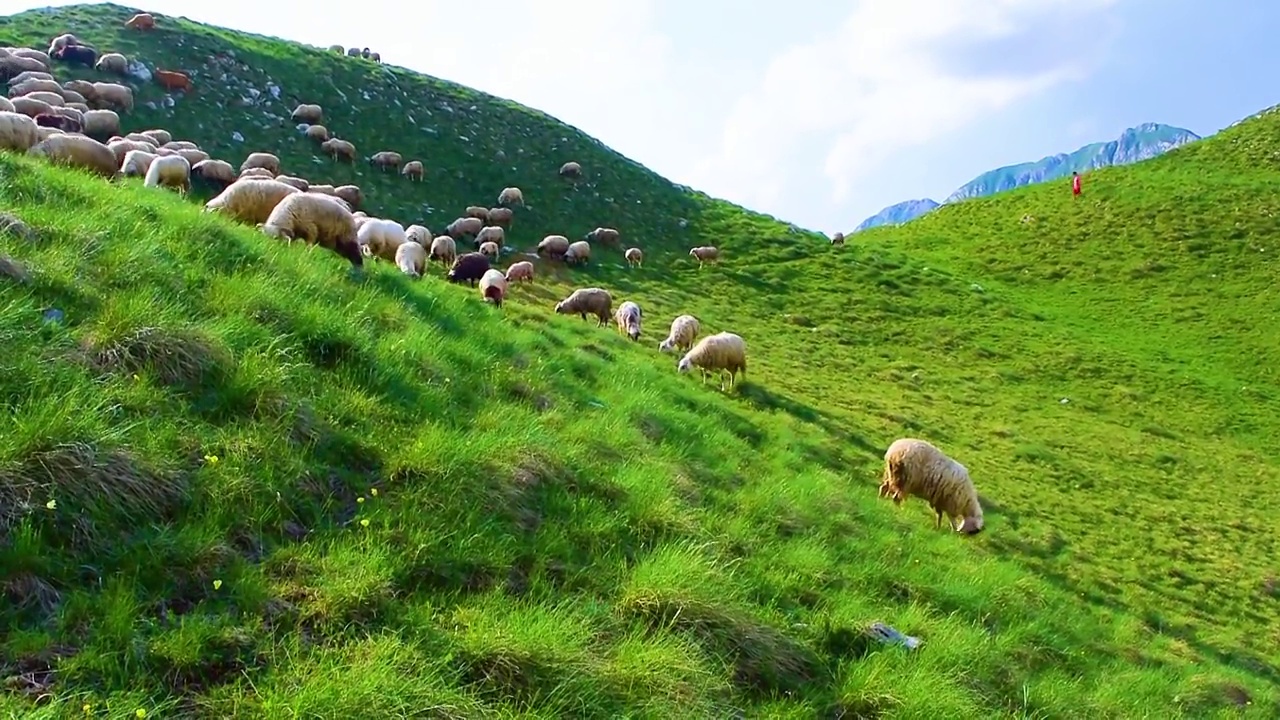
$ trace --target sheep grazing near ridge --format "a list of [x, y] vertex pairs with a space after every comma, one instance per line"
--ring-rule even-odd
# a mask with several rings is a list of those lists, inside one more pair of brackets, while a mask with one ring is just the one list
[[241, 173], [252, 168], [261, 168], [270, 172], [272, 176], [280, 174], [281, 163], [279, 159], [275, 154], [267, 152], [252, 152], [245, 158], [240, 167]]
[[452, 265], [457, 258], [455, 241], [450, 237], [446, 235], [436, 236], [431, 242], [429, 257], [430, 260], [437, 261], [447, 265]]
[[81, 45], [82, 41], [76, 36], [70, 33], [66, 33], [56, 36], [52, 39], [46, 55], [52, 56], [57, 51], [69, 46]]
[[490, 241], [500, 248], [504, 245], [505, 239], [505, 232], [500, 226], [484, 226], [475, 237], [476, 244], [479, 245]]
[[205, 211], [224, 215], [240, 222], [256, 225], [267, 221], [274, 208], [286, 197], [300, 191], [289, 185], [270, 179], [238, 180], [230, 184], [217, 196], [208, 201], [205, 206]]
[[398, 170], [402, 163], [403, 159], [400, 153], [392, 151], [380, 151], [373, 154], [369, 160], [370, 165], [378, 168], [384, 172], [388, 169]]
[[563, 259], [566, 264], [571, 265], [584, 264], [589, 261], [591, 253], [591, 245], [586, 241], [577, 241], [570, 244], [564, 254]]
[[697, 259], [699, 264], [700, 269], [704, 263], [717, 261], [719, 257], [719, 250], [714, 246], [701, 246], [691, 249], [689, 255]]
[[704, 384], [709, 373], [713, 371], [721, 376], [721, 391], [725, 390], [723, 373], [729, 372], [729, 389], [735, 388], [737, 375], [740, 371], [745, 380], [747, 369], [747, 348], [743, 339], [735, 333], [723, 332], [703, 338], [694, 345], [677, 364], [678, 373], [687, 373], [693, 367], [698, 367]]
[[487, 221], [488, 215], [488, 209], [482, 206], [472, 205], [474, 206], [468, 206], [464, 211], [462, 217], [469, 217], [478, 219], [483, 222]]
[[300, 104], [295, 107], [291, 114], [291, 118], [294, 122], [301, 123], [305, 123], [309, 125], [319, 125], [323, 120], [323, 110], [321, 106], [317, 104]]
[[670, 352], [673, 348], [686, 351], [692, 347], [700, 331], [700, 324], [696, 317], [686, 314], [676, 317], [672, 322], [668, 337], [661, 342], [658, 348], [660, 352]]
[[97, 70], [107, 73], [121, 75], [127, 74], [128, 70], [128, 61], [126, 57], [119, 53], [110, 52], [112, 53], [105, 53], [99, 57], [95, 66]]
[[479, 252], [469, 252], [457, 257], [446, 276], [447, 280], [452, 283], [468, 282], [473, 288], [477, 283], [491, 267], [488, 258]]
[[584, 239], [593, 244], [597, 243], [610, 246], [618, 246], [620, 239], [620, 234], [616, 229], [610, 228], [598, 227], [586, 234]]
[[830, 241], [833, 246], [841, 246], [845, 244], [845, 235], [841, 232], [837, 232], [832, 236]]
[[643, 253], [641, 249], [637, 247], [633, 247], [626, 250], [624, 256], [627, 262], [630, 267], [641, 267], [643, 260]]
[[878, 497], [891, 496], [896, 506], [913, 495], [927, 500], [935, 512], [935, 528], [940, 528], [943, 516], [947, 515], [954, 530], [967, 534], [976, 534], [984, 528], [983, 513], [976, 490], [965, 466], [947, 456], [939, 449], [926, 441], [912, 438], [901, 438], [891, 443], [884, 456], [885, 464]]
[[155, 28], [155, 21], [153, 16], [148, 13], [137, 13], [124, 23], [125, 27], [137, 30], [151, 30]]
[[82, 135], [56, 134], [41, 141], [27, 151], [29, 155], [43, 157], [53, 164], [81, 168], [109, 179], [114, 179], [118, 173], [119, 167], [114, 153], [103, 143]]
[[97, 62], [98, 54], [96, 50], [90, 47], [79, 45], [68, 45], [58, 49], [49, 55], [53, 58], [74, 65], [78, 64], [90, 68], [94, 68]]
[[336, 138], [331, 138], [322, 142], [320, 146], [321, 151], [333, 157], [334, 161], [344, 160], [350, 163], [354, 162], [357, 156], [356, 148], [351, 142]]
[[580, 178], [582, 171], [581, 165], [575, 161], [571, 161], [563, 164], [559, 170], [559, 175], [566, 178], [573, 179]]
[[180, 193], [185, 195], [190, 189], [190, 163], [183, 156], [176, 154], [156, 157], [151, 162], [145, 174], [144, 186], [151, 187], [166, 187], [177, 188]]
[[595, 315], [598, 321], [598, 326], [603, 327], [608, 324], [612, 308], [612, 296], [606, 290], [596, 287], [577, 289], [567, 297], [555, 305], [554, 311], [558, 314], [579, 314], [584, 321], [588, 314]]
[[311, 140], [322, 144], [330, 140], [330, 134], [328, 130], [325, 126], [317, 124], [307, 126], [303, 132], [306, 137]]
[[633, 341], [638, 341], [641, 333], [642, 310], [637, 303], [630, 301], [625, 301], [618, 308], [615, 314], [615, 322], [620, 333], [624, 334]]
[[534, 266], [532, 262], [528, 261], [521, 261], [514, 263], [508, 267], [506, 274], [507, 282], [532, 282], [534, 279]]
[[395, 256], [395, 265], [405, 274], [414, 278], [420, 278], [425, 270], [427, 259], [427, 251], [421, 244], [415, 241], [406, 241], [397, 248]]
[[504, 207], [515, 205], [524, 205], [524, 200], [522, 192], [519, 187], [507, 187], [501, 191], [498, 197], [498, 205]]
[[309, 252], [318, 245], [326, 248], [345, 258], [356, 268], [363, 267], [363, 256], [357, 243], [354, 221], [349, 211], [335, 199], [320, 195], [299, 192], [295, 192], [282, 199], [272, 210], [264, 223], [259, 224], [258, 228], [268, 236], [284, 240], [289, 243], [298, 238], [309, 245]]
[[505, 276], [500, 270], [490, 269], [485, 271], [479, 282], [479, 288], [482, 298], [486, 301], [491, 301], [500, 309], [507, 290], [508, 284]]

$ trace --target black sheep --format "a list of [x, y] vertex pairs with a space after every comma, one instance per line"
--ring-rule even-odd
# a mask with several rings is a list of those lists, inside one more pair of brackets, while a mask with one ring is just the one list
[[92, 48], [80, 45], [67, 45], [55, 51], [52, 55], [53, 58], [72, 64], [81, 64], [90, 68], [94, 68], [98, 59], [98, 53]]
[[37, 125], [41, 127], [55, 128], [67, 133], [78, 133], [82, 132], [82, 126], [80, 122], [71, 117], [50, 113], [39, 113], [34, 118]]
[[468, 252], [458, 257], [447, 275], [448, 281], [454, 283], [467, 282], [473, 287], [490, 267], [489, 259], [483, 254], [476, 252]]

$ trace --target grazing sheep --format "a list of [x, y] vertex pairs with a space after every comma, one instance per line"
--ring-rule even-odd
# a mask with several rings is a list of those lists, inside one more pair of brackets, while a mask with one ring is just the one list
[[39, 127], [33, 118], [14, 112], [0, 110], [0, 149], [25, 153], [41, 141], [39, 134]]
[[59, 134], [45, 139], [30, 148], [27, 154], [45, 158], [51, 163], [84, 169], [113, 180], [120, 170], [114, 154], [104, 143], [82, 135], [69, 135]]
[[351, 142], [335, 138], [331, 138], [321, 143], [320, 147], [321, 151], [332, 156], [336, 163], [340, 158], [349, 162], [354, 162], [357, 155], [355, 146]]
[[721, 374], [721, 390], [725, 390], [723, 372], [729, 372], [729, 389], [735, 387], [738, 371], [745, 378], [747, 370], [746, 345], [741, 336], [728, 332], [722, 332], [704, 338], [696, 343], [677, 364], [677, 371], [685, 374], [693, 367], [699, 367], [704, 385], [710, 370]]
[[323, 149], [323, 144], [330, 140], [330, 134], [327, 128], [323, 125], [313, 124], [306, 127], [304, 134], [310, 140], [320, 143]]
[[481, 220], [483, 222], [487, 221], [488, 215], [488, 209], [482, 206], [468, 206], [465, 210], [462, 216], [474, 218]]
[[412, 181], [421, 182], [425, 174], [425, 168], [422, 162], [418, 160], [414, 160], [405, 164], [400, 173]]
[[120, 130], [120, 117], [115, 111], [104, 109], [95, 109], [84, 113], [82, 132], [89, 137], [102, 140], [118, 134]]
[[49, 65], [41, 60], [22, 56], [16, 52], [0, 47], [0, 77], [3, 77], [28, 71], [39, 72], [49, 71]]
[[570, 244], [567, 238], [562, 235], [548, 235], [539, 243], [536, 249], [536, 254], [547, 259], [561, 259], [569, 249]]
[[694, 257], [698, 260], [700, 269], [705, 262], [710, 262], [717, 261], [719, 257], [719, 253], [718, 248], [711, 246], [700, 246], [690, 250], [690, 256]]
[[55, 128], [66, 133], [80, 133], [82, 129], [82, 123], [73, 118], [59, 114], [43, 113], [34, 118], [37, 125], [41, 127]]
[[494, 260], [498, 259], [499, 251], [499, 247], [495, 242], [487, 242], [481, 243], [478, 248], [478, 252]]
[[50, 137], [57, 135], [64, 135], [65, 133], [57, 128], [43, 127], [37, 127], [40, 140], [42, 141]]
[[608, 324], [612, 308], [612, 297], [606, 290], [596, 287], [590, 287], [576, 290], [555, 306], [554, 311], [558, 314], [579, 314], [584, 321], [589, 313], [598, 318], [598, 326], [602, 327]]
[[446, 277], [449, 282], [454, 283], [467, 282], [473, 287], [491, 267], [489, 259], [479, 252], [469, 252], [457, 257]]
[[569, 265], [584, 264], [589, 260], [591, 252], [591, 245], [586, 241], [576, 241], [568, 246], [563, 258], [565, 263]]
[[193, 87], [190, 77], [184, 73], [177, 71], [173, 71], [160, 69], [156, 69], [153, 74], [154, 80], [167, 91], [171, 91], [180, 90], [188, 93], [192, 91]]
[[216, 186], [220, 185], [224, 188], [236, 181], [236, 175], [233, 167], [227, 162], [222, 160], [209, 159], [197, 163], [192, 166], [192, 176], [203, 180]]
[[427, 260], [427, 251], [420, 243], [413, 241], [406, 241], [397, 248], [394, 259], [397, 266], [404, 274], [414, 278], [420, 278], [424, 272]]
[[263, 168], [271, 172], [272, 176], [280, 174], [280, 161], [277, 155], [266, 152], [252, 152], [245, 159], [240, 167], [242, 174], [246, 169], [253, 168]]
[[433, 237], [430, 230], [424, 226], [417, 224], [412, 224], [405, 229], [406, 240], [419, 243], [425, 248], [429, 246], [432, 238]]
[[83, 65], [88, 68], [94, 68], [98, 58], [98, 54], [96, 50], [90, 47], [79, 45], [68, 45], [50, 53], [51, 57], [70, 64], [76, 64]]
[[532, 262], [528, 261], [519, 261], [508, 267], [506, 274], [507, 282], [532, 282], [534, 279], [534, 266]]
[[845, 244], [845, 235], [841, 232], [837, 232], [832, 236], [830, 241], [833, 246], [837, 245], [841, 246]]
[[486, 220], [489, 225], [493, 225], [501, 227], [507, 230], [510, 230], [514, 214], [512, 210], [508, 208], [499, 207], [497, 208], [492, 208], [488, 210]]
[[93, 96], [95, 104], [112, 106], [126, 112], [132, 112], [134, 105], [134, 96], [131, 88], [117, 83], [93, 82]]
[[55, 51], [60, 50], [68, 46], [82, 45], [82, 41], [72, 33], [65, 33], [52, 38], [47, 55], [52, 55]]
[[6, 112], [15, 113], [16, 111], [14, 106], [12, 102], [7, 98], [0, 97], [0, 112]]
[[92, 82], [81, 80], [71, 80], [63, 83], [62, 88], [66, 91], [74, 92], [86, 99], [86, 101], [96, 101], [97, 92]]
[[484, 226], [476, 236], [475, 242], [479, 245], [488, 242], [492, 242], [500, 248], [504, 245], [505, 239], [505, 233], [502, 227], [496, 226]]
[[643, 253], [641, 249], [637, 247], [631, 247], [626, 250], [624, 256], [629, 265], [635, 267], [642, 267]]
[[630, 301], [624, 301], [615, 312], [615, 320], [619, 332], [625, 334], [633, 341], [638, 341], [641, 334], [642, 311], [637, 303]]
[[365, 198], [361, 188], [355, 185], [348, 184], [336, 187], [334, 190], [334, 195], [348, 203], [353, 210], [358, 210], [363, 204]]
[[124, 23], [125, 27], [137, 30], [151, 30], [155, 28], [155, 21], [153, 16], [148, 13], [137, 13]]
[[128, 60], [123, 54], [112, 52], [105, 53], [99, 57], [95, 66], [98, 71], [121, 75], [126, 75], [128, 71]]
[[130, 150], [125, 155], [120, 167], [120, 171], [123, 176], [130, 177], [146, 177], [151, 165], [158, 156], [156, 154], [143, 150]]
[[33, 119], [38, 116], [44, 114], [56, 114], [54, 107], [40, 100], [31, 98], [26, 96], [21, 96], [11, 100], [14, 110]]
[[272, 171], [266, 168], [256, 167], [243, 169], [239, 174], [239, 179], [263, 178], [268, 179], [272, 179], [276, 176]]
[[150, 164], [144, 179], [144, 186], [151, 187], [161, 186], [178, 188], [181, 194], [186, 194], [190, 188], [190, 163], [181, 155], [157, 156]]
[[218, 195], [206, 203], [204, 211], [222, 214], [239, 221], [254, 225], [265, 223], [274, 209], [285, 197], [300, 192], [296, 188], [272, 179], [261, 178], [250, 180], [241, 180], [231, 183]]
[[455, 261], [457, 257], [455, 240], [447, 235], [442, 235], [435, 238], [431, 241], [429, 259], [440, 262], [447, 265], [452, 265]]
[[477, 218], [464, 217], [460, 217], [449, 224], [445, 229], [446, 234], [458, 241], [466, 240], [469, 237], [474, 238], [479, 235], [483, 227], [483, 222]]
[[376, 52], [370, 52], [369, 59], [376, 63], [381, 63], [380, 53]]
[[489, 269], [480, 277], [479, 286], [481, 295], [484, 300], [493, 302], [500, 309], [508, 287], [506, 276], [500, 271], [495, 269]]
[[582, 171], [581, 165], [575, 161], [571, 161], [563, 164], [559, 170], [559, 175], [566, 178], [575, 179], [580, 178]]
[[589, 242], [613, 246], [618, 246], [620, 239], [620, 234], [616, 229], [610, 228], [598, 227], [585, 235], [584, 239]]
[[499, 193], [497, 204], [503, 207], [514, 205], [524, 205], [524, 200], [522, 192], [519, 187], [507, 187]]
[[291, 119], [295, 122], [303, 122], [312, 125], [319, 125], [323, 120], [323, 110], [321, 106], [317, 104], [298, 104], [291, 114]]
[[64, 88], [60, 91], [67, 107], [74, 107], [78, 105], [84, 105], [87, 110], [87, 99], [83, 97], [80, 93], [70, 90]]
[[329, 196], [336, 197], [336, 189], [333, 185], [325, 184], [311, 184], [306, 192], [323, 194]]
[[697, 318], [691, 315], [685, 314], [677, 317], [672, 321], [668, 337], [661, 342], [658, 347], [659, 351], [664, 353], [669, 352], [674, 348], [685, 352], [692, 347], [700, 331], [700, 324]]
[[[279, 175], [274, 178], [278, 181], [295, 187], [301, 191], [305, 192], [309, 190], [310, 184], [308, 180], [299, 177], [286, 175]], [[181, 151], [185, 153], [190, 152], [200, 152], [198, 151]]]
[[[118, 140], [113, 140], [107, 143], [107, 147], [112, 150], [117, 159], [118, 163], [123, 163], [125, 156], [130, 152], [135, 150], [145, 152], [151, 155], [158, 155], [157, 148], [151, 144], [123, 139]], [[86, 120], [86, 127], [89, 125]]]
[[172, 134], [166, 130], [157, 128], [143, 131], [139, 134], [154, 141], [159, 146], [163, 146], [173, 142]]
[[[34, 92], [47, 92], [61, 95], [63, 89], [55, 80], [34, 77], [30, 77], [22, 82], [10, 82], [9, 87], [8, 96], [11, 98], [22, 96]], [[23, 73], [23, 75], [31, 75], [28, 73]]]
[[39, 71], [23, 71], [8, 79], [8, 83], [11, 88], [25, 82], [32, 80], [37, 80], [54, 81], [55, 79], [53, 75], [47, 72]]
[[60, 92], [36, 91], [28, 93], [22, 97], [44, 103], [55, 109], [66, 105], [65, 101]]
[[407, 241], [405, 231], [401, 224], [393, 220], [381, 218], [369, 218], [360, 225], [357, 234], [357, 241], [365, 255], [386, 260], [394, 263], [398, 247]]
[[349, 57], [360, 57], [360, 49], [356, 48], [348, 48], [346, 51], [346, 55]]
[[[301, 239], [310, 245], [309, 251], [319, 244], [345, 258], [357, 269], [363, 266], [362, 250], [357, 243], [356, 230], [353, 217], [343, 204], [330, 197], [294, 191], [285, 197], [272, 209], [265, 222], [258, 225], [259, 229], [266, 235], [291, 242], [295, 239]], [[260, 181], [251, 184], [259, 185], [274, 181]]]
[[204, 151], [196, 149], [182, 149], [173, 154], [183, 157], [192, 165], [201, 162], [210, 158], [210, 155]]
[[162, 144], [161, 148], [175, 151], [187, 149], [198, 149], [198, 145], [192, 141], [180, 140], [170, 140], [170, 141]]
[[935, 528], [939, 528], [945, 513], [954, 530], [967, 534], [976, 534], [983, 529], [983, 513], [976, 490], [965, 467], [928, 442], [912, 438], [900, 438], [891, 444], [884, 455], [885, 465], [879, 492], [880, 497], [891, 496], [896, 506], [912, 495], [926, 499], [936, 513]]
[[385, 172], [389, 168], [394, 169], [398, 169], [402, 162], [402, 157], [400, 153], [391, 151], [381, 151], [376, 153], [369, 159], [369, 163], [374, 166]]

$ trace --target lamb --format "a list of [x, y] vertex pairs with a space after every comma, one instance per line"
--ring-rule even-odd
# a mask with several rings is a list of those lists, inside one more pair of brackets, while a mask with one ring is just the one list
[[25, 153], [40, 142], [39, 129], [34, 119], [25, 115], [14, 112], [0, 110], [0, 149]]
[[331, 138], [321, 143], [320, 147], [321, 151], [332, 156], [336, 163], [340, 158], [349, 162], [354, 162], [357, 153], [354, 145], [348, 141], [335, 138]]
[[592, 243], [597, 243], [614, 246], [619, 245], [620, 233], [615, 229], [611, 228], [597, 227], [586, 235], [584, 239]]
[[554, 311], [558, 314], [579, 314], [584, 321], [589, 313], [595, 315], [598, 320], [598, 327], [602, 327], [608, 324], [612, 307], [612, 297], [606, 290], [596, 287], [590, 287], [576, 290], [555, 306]]
[[624, 256], [629, 266], [636, 267], [642, 267], [643, 253], [641, 249], [637, 247], [631, 247], [626, 250]]
[[551, 259], [555, 259], [562, 258], [569, 248], [570, 244], [567, 238], [562, 235], [547, 235], [538, 245], [536, 251], [537, 255]]
[[615, 319], [619, 332], [625, 334], [633, 341], [638, 341], [641, 331], [642, 310], [637, 303], [630, 301], [625, 301], [620, 305], [615, 314]]
[[477, 252], [469, 252], [457, 257], [446, 277], [449, 282], [454, 283], [468, 282], [473, 288], [476, 284], [490, 268], [490, 264], [488, 258]]
[[156, 154], [143, 150], [129, 150], [125, 155], [120, 167], [121, 174], [127, 177], [145, 177], [148, 173], [150, 166], [158, 156]]
[[[746, 346], [741, 337], [733, 333], [723, 332], [703, 338], [685, 354], [677, 366], [678, 372], [686, 373], [693, 367], [698, 367], [704, 384], [709, 371], [729, 372], [730, 390], [736, 385], [736, 376], [739, 370], [745, 379], [747, 369]], [[722, 374], [721, 391], [725, 389]]]
[[[328, 196], [299, 192], [290, 187], [293, 192], [284, 197], [271, 211], [265, 222], [258, 226], [263, 233], [290, 242], [295, 239], [301, 239], [308, 243], [312, 251], [318, 244], [344, 257], [356, 268], [363, 268], [363, 259], [352, 214], [340, 202]], [[274, 181], [255, 181], [251, 185], [279, 184]]]
[[369, 163], [385, 172], [387, 168], [398, 169], [402, 162], [402, 157], [400, 153], [392, 151], [381, 151], [376, 153], [370, 158]]
[[189, 76], [184, 73], [177, 71], [166, 70], [157, 68], [153, 74], [154, 79], [167, 91], [171, 91], [180, 90], [188, 93], [192, 91], [193, 85]]
[[456, 240], [464, 240], [467, 236], [477, 237], [483, 228], [483, 222], [477, 218], [461, 217], [453, 221], [446, 227], [445, 232]]
[[96, 140], [82, 135], [71, 135], [59, 134], [45, 139], [33, 146], [27, 151], [29, 155], [44, 157], [51, 163], [81, 168], [113, 180], [118, 173], [118, 166], [115, 155], [107, 146]]
[[669, 352], [674, 348], [685, 352], [692, 347], [700, 331], [700, 323], [695, 316], [685, 314], [677, 317], [672, 321], [668, 337], [659, 344], [658, 350], [664, 353]]
[[60, 114], [42, 113], [34, 118], [37, 125], [41, 127], [54, 128], [66, 133], [79, 133], [82, 128], [81, 123], [75, 119], [71, 117], [64, 116]]
[[404, 274], [414, 278], [420, 278], [425, 270], [427, 259], [427, 251], [420, 243], [412, 241], [406, 241], [397, 248], [394, 259], [397, 266]]
[[457, 257], [455, 240], [447, 235], [442, 235], [435, 238], [431, 241], [429, 259], [439, 261], [444, 264], [452, 265], [455, 261]]
[[379, 218], [370, 218], [358, 227], [357, 240], [364, 255], [386, 260], [394, 264], [398, 247], [407, 241], [405, 231], [402, 225], [394, 220]]
[[150, 164], [144, 180], [144, 186], [151, 187], [163, 186], [179, 188], [180, 193], [185, 195], [190, 190], [190, 164], [187, 159], [180, 155], [157, 156]]
[[312, 125], [317, 125], [321, 123], [323, 119], [323, 110], [321, 106], [317, 104], [298, 104], [291, 114], [291, 118], [294, 122], [305, 123]]
[[486, 242], [491, 242], [500, 248], [504, 245], [505, 237], [505, 232], [501, 227], [495, 226], [484, 226], [476, 236], [475, 241], [478, 245], [482, 244]]
[[82, 132], [86, 135], [95, 139], [105, 139], [118, 134], [120, 130], [120, 117], [115, 111], [104, 109], [96, 109], [84, 113], [83, 126]]
[[425, 169], [423, 163], [418, 160], [414, 160], [405, 164], [400, 173], [411, 180], [409, 181], [420, 182], [424, 179]]
[[242, 222], [255, 225], [266, 222], [274, 208], [287, 196], [301, 192], [292, 186], [270, 179], [256, 179], [254, 180], [241, 180], [231, 183], [218, 195], [206, 203], [204, 211], [222, 214]]
[[128, 61], [126, 57], [119, 53], [111, 52], [109, 53], [104, 53], [98, 60], [95, 66], [98, 71], [114, 74], [125, 75], [128, 71]]
[[308, 139], [321, 143], [322, 149], [326, 142], [330, 140], [330, 134], [328, 130], [325, 126], [316, 124], [306, 126], [304, 134]]
[[512, 264], [508, 268], [505, 276], [508, 282], [532, 282], [534, 278], [534, 266], [532, 262], [526, 261], [521, 261]]
[[841, 232], [837, 232], [832, 236], [830, 241], [833, 246], [841, 246], [845, 244], [845, 235]]
[[515, 205], [524, 205], [524, 200], [522, 192], [519, 187], [507, 187], [501, 191], [498, 197], [498, 205], [504, 207]]
[[138, 30], [151, 30], [155, 28], [155, 21], [153, 16], [148, 13], [137, 13], [125, 22], [125, 27]]
[[116, 83], [94, 82], [92, 85], [94, 102], [100, 105], [109, 105], [127, 112], [132, 112], [134, 105], [134, 98], [132, 89], [123, 85]]
[[280, 161], [278, 157], [272, 153], [262, 152], [254, 152], [249, 154], [243, 162], [240, 168], [241, 172], [250, 168], [263, 168], [269, 170], [273, 176], [280, 174]]
[[493, 242], [483, 242], [478, 248], [478, 252], [495, 261], [499, 255], [499, 246]]
[[479, 287], [482, 298], [487, 301], [493, 301], [496, 307], [501, 308], [507, 289], [507, 279], [501, 271], [494, 269], [490, 269], [485, 271], [479, 282]]
[[563, 164], [559, 170], [559, 175], [566, 178], [575, 179], [579, 178], [581, 175], [582, 169], [580, 164], [574, 160]]
[[216, 186], [225, 187], [236, 181], [236, 174], [230, 163], [220, 160], [209, 159], [196, 163], [192, 166], [192, 176], [206, 181]]
[[700, 269], [704, 262], [712, 262], [718, 260], [719, 256], [718, 248], [714, 246], [702, 246], [691, 249], [689, 255], [698, 259]]
[[885, 465], [879, 492], [880, 497], [891, 496], [896, 506], [913, 495], [927, 500], [935, 512], [935, 528], [939, 528], [944, 514], [948, 516], [952, 528], [958, 532], [973, 535], [983, 530], [983, 513], [976, 490], [965, 467], [928, 442], [912, 438], [900, 438], [891, 444], [884, 455]]
[[486, 220], [490, 226], [491, 225], [502, 227], [507, 230], [510, 229], [514, 214], [512, 210], [508, 208], [499, 207], [488, 209]]
[[430, 245], [430, 241], [433, 237], [429, 229], [424, 226], [417, 224], [412, 224], [405, 229], [406, 240], [419, 243], [425, 248]]
[[577, 241], [570, 244], [564, 254], [564, 262], [569, 265], [584, 264], [589, 260], [591, 252], [590, 244], [586, 241]]

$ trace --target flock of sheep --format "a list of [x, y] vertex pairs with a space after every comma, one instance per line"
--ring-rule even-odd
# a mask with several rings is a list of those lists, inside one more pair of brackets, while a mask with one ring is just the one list
[[[499, 193], [495, 207], [470, 206], [437, 235], [421, 224], [404, 225], [392, 219], [372, 217], [359, 209], [365, 199], [358, 185], [331, 186], [283, 173], [278, 156], [265, 152], [251, 152], [236, 170], [229, 162], [211, 157], [193, 142], [173, 139], [167, 130], [153, 129], [121, 135], [120, 113], [133, 111], [133, 90], [119, 83], [73, 80], [59, 85], [51, 73], [53, 59], [123, 75], [129, 66], [126, 58], [116, 53], [101, 54], [69, 33], [54, 38], [47, 53], [30, 48], [0, 48], [0, 80], [9, 80], [9, 99], [0, 98], [0, 148], [46, 158], [52, 163], [81, 168], [111, 179], [143, 176], [145, 186], [170, 188], [186, 194], [194, 178], [219, 191], [204, 209], [258, 228], [263, 234], [290, 243], [300, 239], [313, 250], [319, 244], [361, 269], [365, 260], [390, 262], [409, 277], [422, 278], [432, 260], [447, 266], [446, 280], [478, 287], [482, 299], [501, 308], [512, 283], [533, 281], [536, 267], [528, 259], [510, 263], [505, 272], [492, 265], [501, 257], [506, 236], [524, 199], [521, 189], [509, 186]], [[971, 534], [982, 530], [982, 510], [966, 469], [923, 440], [900, 439], [888, 448], [879, 494], [900, 503], [912, 494], [929, 500], [940, 520], [947, 513], [957, 531]], [[727, 374], [730, 390], [747, 370], [747, 347], [742, 337], [729, 331], [702, 337], [699, 319], [684, 313], [673, 319], [668, 336], [657, 345], [660, 352], [684, 351], [676, 367], [681, 374], [698, 367], [704, 383], [710, 373]], [[624, 301], [614, 310], [612, 294], [602, 287], [578, 288], [553, 307], [556, 314], [594, 316], [602, 327], [612, 318], [619, 332], [638, 342], [644, 312], [635, 301]], [[563, 235], [547, 235], [536, 247], [536, 257], [575, 266], [589, 261], [593, 244], [622, 248], [618, 230], [599, 226], [574, 243]], [[323, 107], [301, 103], [292, 114], [305, 134], [335, 161], [355, 162], [355, 145], [332, 135], [323, 123]], [[425, 166], [394, 151], [377, 151], [368, 162], [382, 170], [397, 170], [411, 181], [422, 181]], [[191, 78], [179, 72], [156, 70], [156, 81], [167, 89], [190, 90]], [[716, 246], [693, 247], [688, 254], [702, 264], [720, 259]], [[156, 27], [153, 16], [141, 12], [124, 24], [142, 32]], [[582, 176], [581, 164], [570, 161], [561, 166], [558, 175], [572, 182]], [[642, 267], [643, 251], [631, 246], [623, 254], [630, 267]], [[458, 243], [470, 243], [474, 250], [458, 253]], [[379, 61], [376, 53], [359, 52], [347, 52]], [[831, 244], [842, 245], [845, 237], [837, 233]]]

